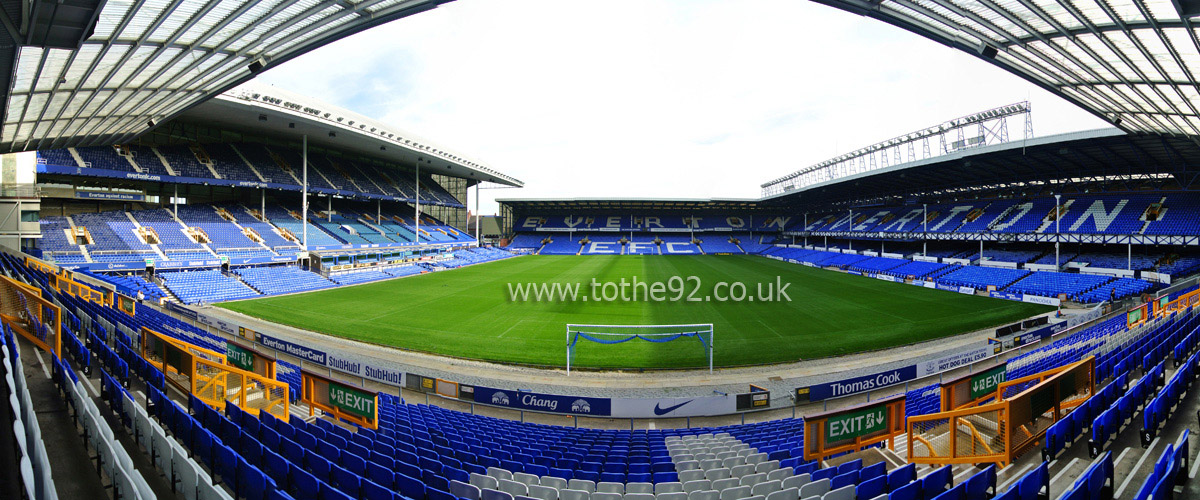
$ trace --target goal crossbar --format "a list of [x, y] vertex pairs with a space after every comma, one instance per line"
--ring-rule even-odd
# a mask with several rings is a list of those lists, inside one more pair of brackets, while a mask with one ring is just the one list
[[704, 348], [708, 358], [709, 371], [713, 371], [713, 324], [649, 325], [606, 325], [566, 324], [567, 357], [566, 368], [569, 376], [575, 347], [581, 339], [600, 344], [610, 345], [639, 340], [656, 343], [664, 343], [682, 339], [694, 338], [699, 341]]

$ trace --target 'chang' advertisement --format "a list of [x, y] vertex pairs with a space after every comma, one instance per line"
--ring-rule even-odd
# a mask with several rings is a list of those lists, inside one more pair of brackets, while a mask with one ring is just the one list
[[505, 407], [515, 409], [575, 415], [586, 416], [599, 416], [606, 417], [611, 415], [611, 400], [603, 398], [553, 395], [513, 390], [505, 390], [475, 386], [474, 391], [474, 402], [488, 405]]

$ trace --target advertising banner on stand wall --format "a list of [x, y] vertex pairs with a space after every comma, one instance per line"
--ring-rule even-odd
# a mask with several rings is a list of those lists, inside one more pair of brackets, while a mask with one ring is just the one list
[[488, 405], [505, 407], [515, 409], [585, 416], [596, 416], [607, 417], [611, 416], [611, 400], [606, 398], [567, 396], [546, 394], [513, 390], [503, 390], [478, 386], [474, 386], [474, 402]]
[[640, 418], [685, 417], [722, 415], [736, 413], [736, 397], [732, 395], [724, 396], [699, 397], [691, 398], [615, 398], [611, 400], [612, 417]]

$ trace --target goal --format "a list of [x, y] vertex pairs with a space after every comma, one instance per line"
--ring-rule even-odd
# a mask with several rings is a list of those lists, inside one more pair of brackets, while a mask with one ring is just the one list
[[713, 324], [653, 325], [604, 325], [566, 324], [566, 362], [567, 374], [570, 374], [572, 360], [575, 356], [577, 346], [583, 341], [606, 345], [618, 344], [636, 340], [657, 343], [663, 343], [675, 341], [697, 341], [703, 348], [707, 356], [709, 372], [713, 371]]

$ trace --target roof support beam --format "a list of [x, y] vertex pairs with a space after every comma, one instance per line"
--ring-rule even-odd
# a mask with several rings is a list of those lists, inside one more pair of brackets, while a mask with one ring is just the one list
[[[223, 82], [232, 79], [232, 83], [221, 87], [216, 93], [220, 93], [250, 78], [253, 74], [241, 75], [233, 80], [234, 75], [242, 66], [234, 65], [225, 69], [208, 81], [215, 82]], [[342, 10], [334, 15], [325, 17], [322, 21], [305, 27], [304, 31], [292, 34], [292, 37], [302, 37], [323, 27], [328, 23], [346, 16], [355, 15], [355, 11]], [[398, 18], [424, 11], [421, 7], [415, 7], [415, 11], [409, 13], [407, 9], [414, 9], [413, 4], [420, 5], [427, 4], [426, 0], [416, 0], [399, 4], [385, 11], [389, 13], [394, 12]], [[304, 19], [294, 18], [288, 22], [278, 25], [260, 36], [259, 40], [269, 39], [293, 27]], [[258, 51], [265, 59], [264, 66], [277, 64], [271, 54], [280, 44], [295, 38], [286, 38], [277, 41], [273, 44]], [[245, 36], [269, 16], [263, 16], [258, 22], [246, 27], [239, 33], [226, 39], [221, 47], [226, 48], [235, 41]], [[212, 54], [195, 60], [167, 82], [168, 86], [183, 75], [186, 75], [208, 59]], [[183, 110], [177, 107], [183, 100], [177, 97], [163, 107], [163, 113], [167, 118]], [[337, 0], [327, 0], [312, 9], [315, 12], [320, 12], [337, 4]], [[370, 0], [360, 5], [360, 9], [366, 9], [384, 0]], [[196, 83], [203, 75], [198, 74], [182, 84], [187, 87]], [[250, 54], [243, 51], [235, 52], [236, 56], [249, 58]], [[123, 137], [130, 138], [140, 132], [126, 133]], [[133, 108], [135, 109], [145, 104], [144, 100]], [[319, 42], [315, 45], [324, 45]]]
[[[104, 44], [102, 48], [85, 70], [77, 83], [71, 86], [70, 94], [64, 102], [64, 106], [59, 110], [55, 117], [56, 122], [62, 118], [68, 106], [73, 102], [80, 91], [83, 84], [88, 81], [93, 73], [112, 48], [112, 44]], [[130, 14], [122, 17], [120, 22], [114, 28], [113, 33], [122, 33], [129, 25], [133, 18]], [[127, 12], [136, 12], [144, 7], [145, 0], [137, 0]], [[38, 138], [33, 145], [34, 149], [44, 149], [45, 138]], [[67, 139], [66, 133], [51, 143], [50, 148], [54, 147]], [[75, 57], [81, 51], [73, 51], [71, 63], [67, 68], [74, 67]], [[90, 96], [78, 109], [83, 110], [91, 100]]]
[[1155, 13], [1144, 0], [1108, 0], [1089, 4], [1086, 16], [1075, 0], [884, 0], [868, 3], [852, 0], [813, 0], [831, 6], [892, 24], [989, 61], [1073, 102], [1125, 130], [1194, 137], [1200, 142], [1200, 80], [1200, 72], [1192, 61], [1200, 60], [1200, 39], [1190, 19], [1180, 19], [1171, 12]]
[[[145, 58], [135, 70], [127, 73], [119, 86], [125, 86], [142, 72], [180, 38], [218, 5], [216, 2], [207, 2], [203, 8], [197, 10], [186, 22], [181, 28], [177, 29], [167, 41], [156, 49], [150, 56]], [[137, 92], [128, 93], [119, 103], [111, 104], [118, 93], [112, 92], [96, 110], [104, 109], [111, 105], [119, 109], [124, 109], [131, 99], [144, 93], [143, 90], [153, 83], [155, 79], [171, 66], [164, 64], [159, 70], [149, 77]], [[97, 131], [98, 121], [86, 120], [79, 121], [78, 136], [103, 135], [109, 133], [111, 127]], [[200, 47], [199, 43], [195, 43], [181, 48], [180, 52], [170, 61], [178, 61], [180, 56], [191, 55], [196, 48]], [[153, 90], [151, 94], [141, 99], [142, 103], [156, 96], [165, 88], [171, 88], [171, 82], [164, 82], [161, 87]], [[92, 123], [86, 132], [82, 132], [83, 124]], [[204, 59], [212, 58], [216, 52], [210, 52]], [[210, 28], [207, 33], [214, 33], [214, 29]], [[175, 0], [176, 4], [187, 0]], [[147, 30], [147, 36], [154, 31]], [[137, 108], [130, 108], [131, 113]], [[287, 5], [295, 5], [294, 1]], [[139, 47], [145, 42], [141, 40]]]
[[[59, 50], [52, 56], [36, 55], [43, 60], [24, 62], [21, 67], [62, 68], [59, 75], [37, 75], [42, 87], [16, 94], [5, 88], [7, 100], [18, 100], [17, 109], [6, 109], [4, 140], [0, 140], [0, 150], [46, 149], [117, 140], [126, 141], [191, 106], [246, 81], [256, 72], [358, 31], [433, 8], [448, 0], [409, 0], [382, 8], [384, 0], [326, 0], [312, 3], [284, 0], [265, 9], [256, 0], [169, 0], [152, 6], [143, 0], [134, 0], [130, 3], [105, 3], [96, 33], [77, 48]], [[10, 33], [20, 33], [11, 20], [0, 16], [0, 21]]]

